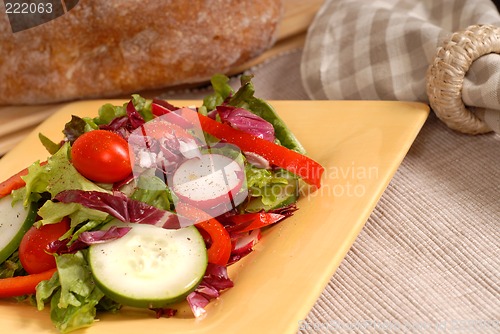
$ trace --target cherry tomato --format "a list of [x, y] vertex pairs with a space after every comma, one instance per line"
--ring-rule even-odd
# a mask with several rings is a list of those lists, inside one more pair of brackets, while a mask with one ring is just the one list
[[95, 182], [112, 183], [120, 181], [126, 178], [132, 172], [132, 168], [127, 141], [116, 133], [104, 130], [94, 130], [85, 133], [76, 139], [72, 146], [71, 154], [74, 167], [85, 177]]
[[30, 274], [37, 274], [56, 267], [55, 259], [53, 255], [46, 252], [47, 246], [52, 242], [60, 238], [65, 232], [69, 230], [70, 226], [69, 220], [65, 219], [58, 223], [44, 225], [38, 228], [34, 226], [29, 229], [22, 239], [19, 248], [19, 259], [24, 269]]

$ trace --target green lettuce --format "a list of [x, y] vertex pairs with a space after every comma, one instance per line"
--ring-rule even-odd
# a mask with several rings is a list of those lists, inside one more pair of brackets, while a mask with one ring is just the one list
[[[83, 177], [74, 167], [69, 160], [69, 155], [70, 145], [67, 143], [62, 146], [60, 150], [50, 157], [46, 165], [42, 165], [38, 162], [31, 165], [28, 169], [29, 173], [23, 178], [26, 183], [25, 187], [20, 189], [14, 193], [14, 199], [24, 198], [25, 204], [26, 205], [43, 197], [47, 197], [47, 192], [52, 197], [65, 190], [76, 189], [88, 191], [92, 191], [109, 192], [109, 191]], [[106, 222], [109, 217], [107, 213], [100, 211], [87, 208], [77, 203], [63, 203], [46, 200], [39, 209], [37, 214], [42, 218], [36, 222], [36, 226], [48, 224], [58, 223], [65, 217], [69, 217], [71, 221], [71, 228], [62, 238], [72, 237], [71, 241], [75, 240], [81, 232], [95, 228]], [[78, 225], [78, 230], [75, 229]]]
[[69, 216], [73, 224], [77, 225], [88, 220], [104, 221], [108, 216], [108, 214], [102, 211], [87, 208], [78, 203], [67, 203], [46, 201], [39, 210], [38, 214], [43, 219], [38, 222], [41, 225], [60, 222], [64, 217]]
[[148, 204], [163, 210], [171, 210], [173, 202], [172, 195], [169, 188], [166, 185], [164, 181], [159, 178], [155, 176], [149, 176], [143, 175], [138, 178], [136, 188], [130, 197], [131, 198]]
[[66, 333], [81, 328], [91, 326], [95, 321], [98, 305], [102, 300], [108, 310], [116, 310], [120, 308], [120, 305], [109, 301], [95, 284], [92, 277], [90, 269], [86, 260], [84, 251], [80, 251], [73, 254], [56, 255], [56, 262], [58, 270], [49, 280], [43, 281], [37, 286], [36, 299], [36, 303], [38, 310], [43, 310], [46, 303], [50, 303], [50, 316], [53, 323], [58, 330], [62, 333]]
[[207, 110], [210, 111], [216, 108], [216, 106], [220, 105], [229, 97], [233, 94], [233, 90], [229, 83], [229, 78], [222, 74], [215, 74], [211, 79], [211, 85], [214, 93], [208, 95], [203, 99], [203, 103], [202, 107]]
[[288, 184], [290, 175], [284, 175], [285, 172], [281, 170], [271, 170], [259, 168], [247, 163], [245, 170], [247, 185], [250, 196], [255, 197], [260, 197], [263, 204], [266, 205], [270, 205], [276, 202], [278, 192], [274, 190], [276, 186], [284, 185]]
[[112, 218], [107, 213], [97, 210], [87, 208], [78, 203], [67, 203], [47, 201], [39, 208], [38, 215], [42, 218], [34, 224], [37, 226], [48, 224], [53, 224], [61, 221], [65, 217], [69, 217], [71, 222], [70, 228], [60, 239], [65, 239], [71, 237], [70, 243], [76, 240], [81, 233], [87, 231], [94, 229], [108, 222]]
[[271, 105], [264, 100], [254, 96], [255, 92], [255, 88], [251, 80], [253, 76], [244, 74], [241, 78], [241, 86], [235, 93], [229, 83], [229, 78], [221, 74], [217, 74], [212, 77], [211, 82], [214, 92], [206, 97], [203, 102], [203, 107], [209, 111], [214, 109], [224, 102], [231, 106], [243, 108], [252, 112], [272, 124], [274, 128], [277, 141], [283, 146], [302, 154], [306, 153], [305, 149]]
[[78, 172], [69, 160], [70, 148], [69, 143], [65, 143], [54, 155], [49, 158], [47, 164], [42, 165], [38, 162], [31, 165], [28, 169], [28, 175], [22, 177], [26, 184], [23, 190], [26, 205], [33, 200], [32, 195], [48, 192], [53, 196], [64, 190], [75, 189], [90, 191], [95, 191], [108, 192], [108, 191], [85, 178]]
[[20, 262], [19, 258], [18, 251], [16, 251], [6, 260], [2, 263], [0, 265], [0, 279], [3, 278], [7, 278], [24, 274], [24, 270], [21, 263]]
[[[122, 105], [117, 106], [110, 103], [105, 104], [100, 107], [98, 111], [98, 116], [94, 118], [84, 118], [88, 125], [92, 127], [100, 125], [109, 124], [116, 118], [122, 117], [127, 115], [127, 107], [129, 100]], [[133, 94], [131, 100], [134, 106], [138, 112], [143, 118], [146, 121], [153, 119], [152, 106], [152, 100], [143, 97], [137, 94]]]
[[42, 144], [50, 154], [54, 154], [60, 149], [61, 145], [61, 144], [56, 143], [41, 133], [39, 133], [38, 138], [39, 136], [39, 139]]

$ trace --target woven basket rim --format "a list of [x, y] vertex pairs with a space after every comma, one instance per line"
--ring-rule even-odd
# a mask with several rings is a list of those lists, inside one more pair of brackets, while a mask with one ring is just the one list
[[430, 105], [436, 115], [450, 128], [468, 134], [480, 134], [492, 131], [473, 111], [466, 107], [462, 99], [462, 89], [465, 76], [473, 62], [480, 57], [492, 53], [500, 53], [500, 28], [492, 25], [472, 25], [464, 30], [453, 33], [438, 48], [433, 61], [428, 68], [426, 75], [427, 85], [426, 89]]

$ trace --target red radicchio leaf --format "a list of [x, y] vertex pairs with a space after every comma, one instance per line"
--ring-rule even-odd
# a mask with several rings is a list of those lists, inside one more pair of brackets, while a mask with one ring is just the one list
[[134, 175], [132, 172], [129, 176], [122, 180], [113, 184], [113, 191], [118, 191], [124, 186], [128, 184], [134, 180]]
[[128, 124], [128, 117], [126, 116], [121, 116], [123, 117], [118, 117], [113, 119], [110, 123], [100, 125], [99, 128], [104, 130], [117, 131], [121, 128], [126, 128]]
[[231, 253], [230, 257], [228, 261], [228, 265], [234, 264], [249, 254], [253, 251], [253, 248], [247, 248], [247, 249], [239, 253]]
[[251, 231], [242, 233], [231, 233], [231, 243], [233, 244], [233, 248], [230, 257], [228, 261], [228, 265], [232, 264], [240, 260], [244, 257], [249, 254], [254, 250], [254, 246], [258, 243], [262, 236], [260, 229], [256, 229]]
[[226, 267], [210, 263], [209, 262], [203, 279], [196, 289], [187, 296], [187, 301], [195, 317], [200, 317], [206, 312], [204, 308], [207, 306], [211, 299], [219, 297], [221, 291], [232, 287], [235, 285], [228, 276]]
[[135, 129], [139, 127], [145, 123], [144, 119], [137, 110], [134, 105], [132, 100], [130, 100], [126, 108], [128, 118], [132, 127], [132, 129]]
[[150, 308], [150, 310], [154, 311], [157, 319], [161, 318], [162, 316], [168, 318], [175, 316], [175, 315], [177, 312], [177, 310], [176, 309], [168, 308]]
[[85, 130], [86, 122], [81, 118], [77, 116], [73, 115], [72, 116], [71, 121], [65, 124], [65, 126], [63, 132], [68, 141], [72, 144], [77, 138], [85, 132]]
[[294, 203], [292, 204], [278, 208], [269, 210], [268, 212], [279, 214], [289, 217], [290, 216], [292, 216], [295, 211], [298, 210], [296, 203]]
[[74, 253], [78, 251], [79, 250], [87, 248], [88, 246], [87, 244], [77, 239], [69, 246], [68, 245], [70, 238], [67, 238], [63, 240], [55, 240], [48, 244], [45, 250], [49, 253], [52, 254], [57, 254], [62, 255], [60, 254]]
[[208, 305], [210, 301], [205, 297], [199, 293], [195, 291], [189, 294], [186, 299], [195, 317], [199, 317], [206, 313], [206, 311], [204, 308]]
[[143, 202], [131, 199], [121, 192], [116, 191], [111, 194], [95, 191], [67, 190], [56, 195], [53, 199], [65, 203], [78, 203], [88, 208], [105, 212], [124, 222], [128, 222], [155, 225], [168, 229], [176, 229], [180, 228], [179, 220], [176, 215], [170, 212], [156, 208]]
[[223, 123], [227, 123], [232, 127], [260, 138], [273, 142], [275, 138], [274, 128], [272, 124], [262, 118], [243, 108], [237, 108], [230, 106], [218, 106], [216, 109]]
[[257, 154], [253, 152], [244, 152], [244, 154], [248, 162], [253, 165], [259, 168], [266, 169], [270, 169], [271, 167], [269, 161], [260, 155]]
[[203, 280], [218, 289], [221, 290], [233, 287], [233, 283], [229, 277], [227, 271], [227, 267], [210, 263], [209, 263], [205, 272], [205, 275]]
[[102, 243], [120, 238], [127, 234], [131, 229], [130, 227], [123, 227], [111, 226], [108, 230], [104, 230], [90, 231], [83, 232], [79, 235], [78, 239], [88, 245]]
[[71, 238], [67, 238], [63, 240], [55, 240], [48, 244], [46, 248], [46, 251], [51, 254], [58, 254], [73, 253], [79, 250], [86, 248], [92, 244], [102, 243], [120, 238], [126, 234], [131, 229], [128, 227], [118, 227], [114, 226], [107, 230], [91, 231], [87, 231], [80, 234], [77, 240], [75, 240], [69, 247], [68, 244]]
[[121, 136], [125, 139], [127, 140], [129, 135], [130, 135], [131, 129], [129, 120], [127, 116], [122, 116], [124, 117], [119, 117], [114, 119], [108, 124], [99, 125], [99, 129], [104, 130], [110, 131], [116, 133]]

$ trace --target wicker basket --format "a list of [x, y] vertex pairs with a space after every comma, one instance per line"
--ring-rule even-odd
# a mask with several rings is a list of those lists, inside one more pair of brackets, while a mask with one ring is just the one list
[[469, 134], [479, 134], [492, 131], [488, 125], [464, 105], [461, 94], [464, 78], [473, 61], [484, 55], [491, 53], [500, 53], [500, 27], [488, 25], [473, 25], [462, 31], [454, 33], [438, 49], [435, 57], [427, 72], [427, 93], [431, 107], [439, 118], [452, 129]]

